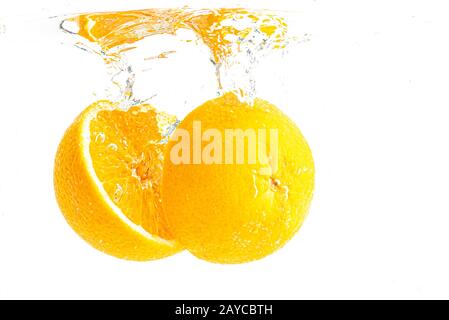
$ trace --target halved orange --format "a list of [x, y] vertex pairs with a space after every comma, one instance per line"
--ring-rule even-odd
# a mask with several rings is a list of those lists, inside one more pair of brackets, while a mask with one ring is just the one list
[[176, 122], [176, 118], [157, 111], [149, 105], [134, 106], [126, 110], [120, 109], [117, 104], [107, 101], [99, 101], [87, 108], [75, 121], [67, 131], [59, 147], [55, 161], [54, 180], [57, 201], [67, 221], [80, 236], [97, 249], [114, 256], [125, 259], [141, 261], [159, 259], [173, 254], [181, 250], [167, 229], [162, 207], [160, 190], [162, 178], [163, 154], [167, 135]]

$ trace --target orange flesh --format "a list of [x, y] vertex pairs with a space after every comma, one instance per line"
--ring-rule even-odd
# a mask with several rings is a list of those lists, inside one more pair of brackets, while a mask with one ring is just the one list
[[176, 122], [175, 118], [157, 112], [149, 106], [144, 105], [130, 108], [127, 112], [119, 109], [100, 111], [90, 124], [90, 154], [96, 174], [110, 198], [133, 223], [142, 227], [151, 234], [169, 240], [174, 239], [165, 226], [162, 210], [160, 188], [162, 176], [163, 152], [166, 144], [160, 141], [164, 139], [162, 132], [161, 125]]

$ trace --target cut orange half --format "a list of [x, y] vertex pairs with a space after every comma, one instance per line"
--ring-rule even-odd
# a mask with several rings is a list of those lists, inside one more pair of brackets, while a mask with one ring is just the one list
[[172, 255], [181, 249], [174, 240], [167, 227], [162, 209], [160, 192], [162, 177], [163, 156], [166, 137], [176, 122], [176, 118], [156, 111], [153, 107], [146, 105], [135, 106], [123, 111], [115, 104], [108, 101], [99, 101], [87, 108], [75, 121], [67, 131], [59, 147], [55, 162], [54, 181], [57, 200], [66, 220], [79, 235], [94, 247], [106, 253], [124, 259], [142, 261], [158, 259]]

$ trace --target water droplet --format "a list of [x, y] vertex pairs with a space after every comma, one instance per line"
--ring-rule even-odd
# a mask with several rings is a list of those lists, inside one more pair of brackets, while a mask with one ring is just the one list
[[253, 172], [253, 180], [254, 192], [255, 190], [254, 194], [254, 198], [258, 198], [257, 197], [259, 194], [259, 190], [258, 188], [256, 179], [258, 178], [256, 176]]
[[284, 197], [288, 199], [289, 195], [289, 187], [285, 185], [283, 187], [282, 185], [282, 189], [281, 187], [283, 194], [286, 196]]
[[106, 138], [106, 136], [104, 132], [99, 132], [96, 136], [95, 138], [95, 142], [98, 143], [104, 143]]
[[112, 143], [107, 146], [107, 147], [109, 150], [116, 151], [118, 150], [118, 146], [116, 144]]
[[60, 27], [63, 31], [73, 34], [77, 34], [80, 30], [79, 25], [76, 21], [72, 20], [65, 20], [61, 22]]
[[113, 195], [113, 201], [116, 203], [118, 203], [121, 199], [123, 195], [123, 189], [121, 185], [120, 184], [116, 184], [116, 188]]

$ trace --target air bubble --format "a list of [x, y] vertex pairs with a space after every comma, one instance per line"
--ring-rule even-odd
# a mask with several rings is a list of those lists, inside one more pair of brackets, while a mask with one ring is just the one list
[[123, 195], [123, 189], [121, 185], [120, 184], [116, 184], [116, 188], [113, 195], [113, 199], [115, 203], [118, 203], [121, 199]]
[[104, 143], [106, 138], [106, 136], [104, 132], [101, 132], [97, 134], [95, 138], [95, 142], [98, 143]]
[[73, 34], [78, 34], [80, 30], [79, 24], [76, 21], [72, 20], [65, 20], [61, 22], [60, 27], [63, 31]]

